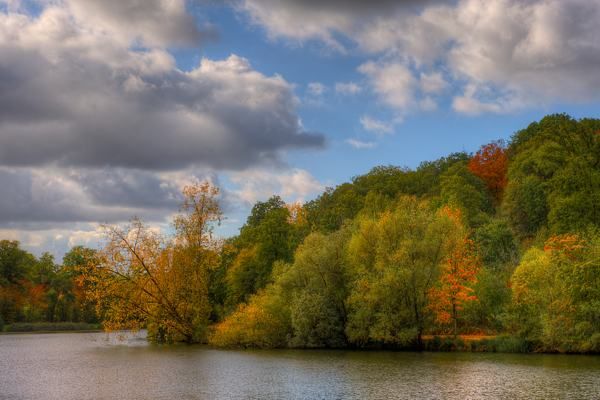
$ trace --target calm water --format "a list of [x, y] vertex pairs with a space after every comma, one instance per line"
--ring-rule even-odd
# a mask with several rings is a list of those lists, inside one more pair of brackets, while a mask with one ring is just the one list
[[227, 351], [187, 346], [153, 346], [140, 339], [130, 338], [120, 341], [101, 333], [74, 333], [70, 334], [42, 334], [0, 335], [0, 399], [346, 399], [412, 399], [416, 398], [447, 399], [556, 399], [561, 398], [584, 399], [600, 399], [600, 356], [584, 356], [429, 353], [355, 352], [337, 351]]

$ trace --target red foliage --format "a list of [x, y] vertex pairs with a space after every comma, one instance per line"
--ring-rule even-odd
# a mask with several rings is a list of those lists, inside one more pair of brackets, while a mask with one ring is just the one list
[[500, 202], [504, 189], [507, 184], [507, 179], [508, 159], [505, 148], [502, 141], [490, 143], [481, 147], [479, 151], [473, 156], [469, 162], [468, 167], [471, 172], [483, 180], [496, 201]]

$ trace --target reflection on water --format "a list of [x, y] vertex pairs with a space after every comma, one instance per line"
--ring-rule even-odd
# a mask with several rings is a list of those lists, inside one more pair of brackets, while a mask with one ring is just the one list
[[144, 332], [123, 335], [96, 333], [0, 335], [0, 399], [412, 399], [416, 398], [439, 399], [554, 399], [559, 398], [600, 399], [600, 357], [590, 356], [433, 353], [358, 352], [342, 351], [226, 351], [197, 346], [151, 346], [143, 339]]
[[141, 330], [136, 332], [128, 331], [119, 331], [115, 332], [105, 333], [103, 339], [107, 345], [112, 346], [126, 346], [130, 347], [135, 346], [148, 346], [149, 344], [146, 339], [147, 337], [147, 330]]

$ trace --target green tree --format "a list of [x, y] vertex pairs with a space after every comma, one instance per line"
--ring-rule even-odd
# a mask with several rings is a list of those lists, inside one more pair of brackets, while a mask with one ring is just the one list
[[26, 303], [27, 291], [24, 284], [29, 274], [36, 262], [35, 256], [26, 251], [21, 249], [18, 241], [0, 240], [0, 315], [6, 324], [18, 321], [24, 318], [23, 312], [23, 308]]
[[585, 239], [577, 235], [569, 234], [550, 237], [543, 249], [533, 248], [527, 251], [512, 277], [513, 295], [513, 303], [512, 328], [517, 330], [521, 335], [540, 344], [544, 350], [555, 351], [590, 351], [589, 347], [600, 334], [600, 240], [595, 233]]
[[101, 319], [96, 313], [95, 303], [85, 294], [91, 289], [86, 287], [85, 274], [99, 264], [99, 255], [97, 250], [81, 246], [74, 246], [63, 256], [63, 260], [61, 274], [65, 275], [71, 281], [71, 290], [74, 302], [72, 312], [72, 319], [76, 321], [90, 323], [98, 323]]
[[551, 234], [584, 231], [588, 226], [600, 226], [600, 204], [598, 198], [600, 191], [600, 134], [600, 120], [583, 120], [577, 121], [566, 115], [551, 115], [515, 134], [509, 148], [510, 161], [508, 172], [508, 185], [506, 190], [503, 208], [516, 232], [522, 238], [532, 237], [543, 228], [549, 228]]
[[344, 331], [347, 315], [345, 302], [349, 292], [351, 277], [346, 258], [346, 246], [349, 239], [350, 229], [346, 227], [338, 231], [326, 235], [319, 233], [313, 233], [306, 238], [296, 251], [294, 263], [284, 268], [283, 272], [277, 277], [276, 284], [282, 287], [282, 292], [288, 296], [291, 307], [291, 317], [293, 332], [292, 345], [304, 347], [339, 347], [346, 344], [346, 339]]
[[361, 220], [349, 244], [349, 256], [357, 278], [348, 299], [349, 315], [346, 331], [350, 341], [361, 346], [372, 342], [395, 345], [421, 344], [423, 332], [429, 327], [432, 318], [427, 311], [428, 293], [438, 278], [441, 264], [464, 236], [464, 228], [446, 213], [433, 210], [428, 202], [419, 201], [413, 197], [402, 197], [394, 208], [384, 213], [378, 218]]
[[20, 248], [20, 244], [18, 241], [0, 240], [0, 284], [5, 285], [14, 284], [27, 277], [29, 271], [35, 263], [35, 256]]
[[313, 229], [323, 232], [332, 232], [340, 228], [345, 221], [353, 219], [362, 208], [364, 204], [364, 195], [361, 195], [353, 184], [349, 183], [345, 183], [335, 188], [329, 188], [320, 196], [316, 199], [307, 203], [305, 207], [307, 211], [307, 218], [310, 225]]
[[469, 171], [465, 162], [457, 162], [440, 176], [441, 187], [440, 195], [443, 203], [461, 210], [465, 219], [469, 226], [476, 226], [480, 225], [486, 221], [487, 215], [493, 211], [492, 200], [486, 187], [484, 182]]
[[225, 266], [226, 270], [224, 279], [227, 285], [227, 304], [230, 309], [239, 303], [247, 300], [251, 295], [267, 285], [270, 281], [273, 264], [277, 261], [291, 262], [294, 250], [303, 237], [297, 232], [303, 229], [292, 222], [289, 209], [280, 197], [274, 196], [265, 202], [259, 202], [255, 204], [245, 225], [241, 228], [239, 236], [229, 242], [226, 250], [232, 253], [228, 258], [229, 263]]

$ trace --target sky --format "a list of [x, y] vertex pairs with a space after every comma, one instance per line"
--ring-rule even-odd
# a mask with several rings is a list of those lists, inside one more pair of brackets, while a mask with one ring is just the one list
[[180, 188], [196, 181], [208, 180], [221, 188], [220, 200], [226, 218], [216, 232], [224, 237], [236, 234], [254, 203], [278, 194], [288, 202], [305, 201], [378, 165], [414, 166], [459, 151], [473, 152], [492, 140], [503, 139], [550, 113], [567, 113], [576, 118], [600, 116], [600, 0], [404, 0], [229, 0], [0, 0], [0, 239], [19, 240], [24, 247], [38, 255], [47, 250], [58, 258], [73, 245], [98, 246], [102, 241], [101, 224], [122, 224], [135, 215], [166, 232], [180, 201]]

